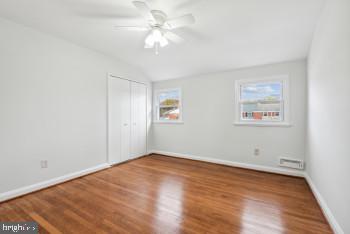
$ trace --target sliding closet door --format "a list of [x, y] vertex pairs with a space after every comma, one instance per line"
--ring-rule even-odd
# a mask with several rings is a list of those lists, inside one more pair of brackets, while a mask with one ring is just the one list
[[146, 154], [146, 126], [147, 128], [146, 117], [146, 86], [142, 84], [134, 82], [131, 82], [131, 140], [131, 158], [135, 158]]
[[109, 100], [108, 113], [108, 134], [109, 132], [108, 141], [108, 147], [109, 163], [113, 164], [125, 161], [130, 159], [130, 117], [131, 111], [131, 89], [129, 81], [117, 78], [113, 78], [109, 77], [109, 92], [108, 96]]

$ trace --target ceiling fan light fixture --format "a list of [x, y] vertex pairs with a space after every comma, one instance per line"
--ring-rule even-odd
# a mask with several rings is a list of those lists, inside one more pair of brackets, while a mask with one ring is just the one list
[[145, 40], [145, 48], [153, 48], [155, 43], [155, 41], [152, 33], [148, 35]]
[[164, 47], [168, 45], [169, 43], [167, 39], [168, 38], [165, 38], [161, 30], [157, 28], [154, 28], [150, 34], [146, 37], [145, 42], [145, 48], [153, 48], [157, 46]]
[[168, 45], [169, 44], [168, 40], [164, 37], [163, 36], [159, 42], [161, 47], [164, 47]]

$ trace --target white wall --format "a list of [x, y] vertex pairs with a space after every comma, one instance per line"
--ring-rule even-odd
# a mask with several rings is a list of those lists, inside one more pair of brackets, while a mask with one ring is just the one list
[[[134, 68], [125, 64], [88, 49], [77, 46], [68, 42], [14, 23], [0, 19], [0, 193], [36, 183], [98, 165], [106, 162], [106, 76], [109, 71], [116, 75], [147, 82], [143, 75]], [[40, 169], [40, 161], [44, 159], [48, 160], [49, 167], [45, 169]]]
[[307, 171], [313, 182], [333, 215], [345, 233], [350, 233], [350, 150], [349, 145], [350, 135], [350, 91], [350, 0], [329, 0], [322, 16], [315, 34], [308, 62], [308, 102], [307, 163], [308, 161]]
[[[152, 124], [151, 150], [164, 151], [212, 158], [272, 167], [277, 167], [278, 159], [281, 155], [304, 160], [305, 124], [306, 76], [306, 60], [263, 66], [205, 75], [183, 79], [178, 79], [153, 83], [153, 89], [175, 88], [182, 87], [183, 101], [183, 116], [184, 124]], [[291, 113], [292, 127], [262, 127], [234, 126], [234, 85], [236, 79], [256, 78], [273, 76], [287, 73], [290, 77]], [[253, 152], [256, 147], [261, 149], [261, 156], [253, 157]]]

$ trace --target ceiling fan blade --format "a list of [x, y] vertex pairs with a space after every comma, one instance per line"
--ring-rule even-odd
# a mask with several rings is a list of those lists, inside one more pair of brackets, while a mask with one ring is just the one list
[[148, 31], [149, 29], [148, 27], [138, 26], [114, 26], [114, 28], [119, 29], [131, 31]]
[[122, 14], [110, 13], [78, 13], [77, 15], [81, 17], [90, 19], [95, 20], [95, 19], [110, 20], [137, 20], [140, 18], [133, 15]]
[[151, 10], [145, 2], [139, 1], [133, 1], [134, 6], [140, 11], [141, 15], [149, 21], [155, 21], [155, 19], [151, 12]]
[[164, 37], [171, 41], [175, 43], [179, 43], [177, 44], [184, 42], [184, 39], [176, 34], [172, 32], [168, 31], [164, 33]]
[[169, 29], [173, 29], [183, 27], [188, 25], [193, 24], [195, 23], [195, 19], [193, 15], [191, 14], [186, 14], [186, 15], [176, 18], [167, 20], [165, 24]]
[[181, 2], [176, 6], [175, 5], [175, 10], [182, 10], [187, 9], [187, 10], [195, 5], [197, 5], [203, 2], [206, 2], [202, 0], [183, 0], [185, 1]]

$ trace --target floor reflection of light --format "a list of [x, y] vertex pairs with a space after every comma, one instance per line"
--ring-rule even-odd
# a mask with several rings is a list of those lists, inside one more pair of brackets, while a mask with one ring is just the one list
[[155, 215], [154, 226], [158, 228], [168, 232], [171, 230], [171, 233], [180, 233], [182, 221], [183, 201], [183, 182], [177, 178], [167, 177], [162, 180], [159, 185], [157, 196]]
[[240, 233], [243, 234], [259, 233], [280, 234], [285, 232], [281, 211], [278, 206], [274, 205], [274, 206], [266, 204], [256, 201], [248, 199], [244, 201], [243, 208], [243, 212], [241, 218], [241, 229]]

